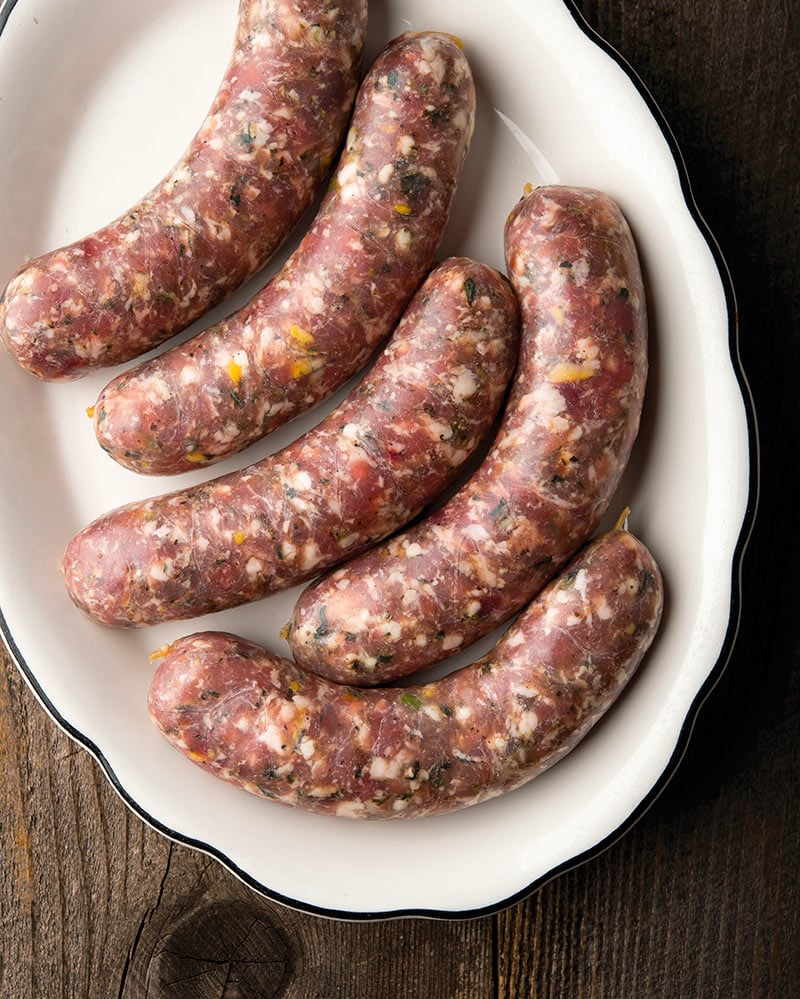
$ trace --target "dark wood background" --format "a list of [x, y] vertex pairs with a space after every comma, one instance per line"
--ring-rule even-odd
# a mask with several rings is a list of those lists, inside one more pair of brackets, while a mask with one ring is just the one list
[[729, 263], [740, 307], [740, 350], [759, 412], [762, 476], [760, 512], [744, 564], [742, 630], [726, 673], [699, 715], [693, 738], [674, 779], [634, 829], [599, 857], [557, 878], [532, 896], [495, 916], [463, 921], [398, 920], [381, 923], [340, 923], [290, 911], [254, 895], [217, 863], [162, 838], [127, 811], [90, 757], [56, 729], [36, 702], [3, 652], [0, 668], [0, 997], [29, 997], [293, 997], [401, 997], [495, 999], [518, 997], [665, 997], [781, 997], [800, 996], [800, 765], [796, 492], [800, 303], [800, 182], [800, 4], [782, 0], [578, 0], [585, 19], [631, 63], [665, 114], [684, 154], [696, 200]]

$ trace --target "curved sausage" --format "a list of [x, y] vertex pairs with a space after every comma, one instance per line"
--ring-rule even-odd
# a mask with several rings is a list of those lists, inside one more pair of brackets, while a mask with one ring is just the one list
[[421, 287], [373, 369], [347, 399], [319, 425], [281, 451], [245, 469], [201, 485], [116, 510], [96, 520], [70, 542], [63, 560], [64, 581], [74, 602], [96, 620], [115, 626], [141, 625], [194, 616], [252, 601], [300, 582], [394, 531], [440, 493], [491, 427], [513, 371], [518, 345], [518, 306], [509, 282], [494, 269], [464, 258], [451, 258], [436, 268]]
[[8, 349], [22, 367], [40, 378], [56, 381], [78, 378], [90, 369], [119, 363], [141, 354], [181, 330], [224, 299], [265, 264], [299, 220], [327, 174], [346, 129], [359, 78], [367, 21], [367, 0], [340, 0], [335, 6], [321, 0], [241, 0], [233, 56], [207, 118], [174, 169], [137, 204], [111, 224], [70, 245], [47, 254], [22, 267], [8, 285], [0, 303], [0, 333]]
[[333, 684], [247, 641], [224, 633], [206, 632], [178, 640], [165, 654], [152, 681], [149, 697], [150, 716], [169, 742], [202, 768], [253, 793], [313, 811], [351, 818], [414, 818], [463, 808], [526, 784], [573, 749], [619, 695], [654, 639], [662, 611], [662, 579], [651, 554], [632, 535], [618, 529], [594, 541], [533, 603], [487, 656], [441, 680], [422, 686], [366, 690]]
[[95, 432], [100, 445], [120, 464], [143, 473], [169, 474], [208, 464], [241, 450], [320, 401], [358, 370], [390, 331], [433, 263], [449, 216], [457, 183], [473, 131], [475, 96], [470, 68], [457, 42], [449, 34], [405, 34], [388, 45], [373, 64], [360, 89], [347, 141], [330, 190], [307, 236], [273, 280], [244, 308], [191, 340], [117, 377], [103, 390], [94, 408]]
[[604, 193], [583, 189], [552, 187], [531, 191], [512, 211], [505, 230], [509, 274], [520, 301], [522, 321], [521, 359], [499, 434], [481, 468], [445, 506], [428, 518], [313, 585], [298, 600], [289, 630], [290, 646], [298, 663], [333, 680], [363, 685], [385, 682], [425, 668], [484, 636], [524, 606], [597, 527], [620, 480], [638, 430], [647, 366], [645, 306], [637, 255], [628, 227], [616, 205]]

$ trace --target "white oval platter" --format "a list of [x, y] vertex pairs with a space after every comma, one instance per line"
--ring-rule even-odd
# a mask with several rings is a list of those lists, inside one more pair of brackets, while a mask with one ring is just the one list
[[[503, 269], [502, 224], [527, 183], [565, 183], [601, 187], [619, 201], [634, 230], [645, 272], [652, 342], [651, 373], [641, 434], [613, 510], [632, 507], [631, 525], [660, 561], [667, 583], [667, 612], [656, 645], [634, 682], [608, 716], [570, 756], [524, 789], [460, 813], [413, 822], [361, 823], [290, 810], [231, 788], [193, 767], [164, 742], [145, 713], [151, 650], [188, 632], [210, 627], [233, 631], [285, 653], [279, 632], [299, 591], [198, 620], [131, 632], [107, 630], [81, 617], [65, 595], [58, 564], [68, 539], [94, 517], [117, 505], [243, 466], [281, 446], [315, 423], [340, 397], [210, 472], [153, 481], [121, 469], [99, 450], [85, 412], [113, 371], [63, 385], [40, 384], [0, 351], [0, 610], [3, 636], [23, 674], [52, 718], [95, 757], [128, 806], [162, 833], [214, 856], [253, 888], [289, 906], [337, 918], [366, 919], [415, 914], [451, 918], [481, 915], [509, 904], [619, 837], [653, 799], [676, 765], [703, 699], [724, 669], [735, 635], [739, 612], [737, 575], [754, 509], [757, 471], [754, 416], [736, 353], [735, 303], [724, 264], [695, 207], [675, 142], [634, 73], [559, 0], [395, 0], [371, 3], [368, 62], [386, 41], [403, 30], [433, 28], [461, 37], [475, 72], [480, 105], [474, 142], [442, 253], [466, 253]], [[84, 235], [122, 212], [169, 170], [206, 113], [228, 60], [236, 16], [236, 0], [7, 0], [0, 10], [0, 287], [24, 260]], [[244, 303], [275, 269], [276, 262], [190, 333]]]

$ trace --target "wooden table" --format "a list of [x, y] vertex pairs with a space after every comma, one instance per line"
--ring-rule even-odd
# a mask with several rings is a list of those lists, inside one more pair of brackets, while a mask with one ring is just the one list
[[800, 173], [800, 12], [793, 0], [578, 0], [585, 19], [631, 63], [662, 109], [682, 149], [700, 211], [717, 237], [732, 273], [740, 310], [740, 350], [759, 412], [763, 477], [759, 516], [744, 564], [742, 625], [737, 645], [722, 680], [702, 708], [687, 752], [673, 780], [634, 829], [600, 856], [557, 878], [527, 899], [494, 916], [464, 921], [399, 920], [380, 923], [339, 923], [291, 911], [261, 899], [209, 858], [170, 843], [130, 814], [91, 758], [58, 730], [35, 701], [6, 654], [0, 653], [0, 989], [2, 997], [252, 997], [504, 997], [620, 997], [781, 997], [800, 995], [800, 728], [800, 680], [795, 622], [798, 596], [796, 509], [789, 477], [797, 464], [800, 297]]

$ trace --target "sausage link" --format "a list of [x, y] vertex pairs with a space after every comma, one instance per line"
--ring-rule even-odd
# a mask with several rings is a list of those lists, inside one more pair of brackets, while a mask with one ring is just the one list
[[374, 368], [344, 402], [314, 429], [268, 459], [201, 485], [116, 510], [98, 519], [70, 542], [63, 560], [64, 579], [72, 599], [94, 619], [115, 626], [140, 625], [194, 616], [252, 601], [304, 580], [382, 538], [415, 515], [444, 488], [492, 426], [512, 373], [518, 349], [518, 305], [509, 281], [491, 267], [463, 258], [451, 258], [435, 269], [420, 288]]
[[265, 264], [300, 219], [330, 168], [346, 129], [359, 78], [367, 23], [367, 0], [340, 0], [335, 6], [323, 0], [240, 0], [233, 56], [208, 115], [177, 166], [137, 204], [111, 224], [70, 245], [47, 254], [20, 268], [0, 300], [0, 333], [10, 353], [30, 373], [51, 381], [74, 379], [94, 368], [116, 364], [137, 356], [174, 335], [224, 299]]
[[463, 488], [440, 511], [311, 586], [297, 601], [289, 631], [290, 646], [298, 663], [331, 679], [365, 686], [388, 681], [430, 666], [483, 637], [525, 605], [597, 527], [620, 480], [638, 430], [647, 368], [645, 304], [637, 255], [628, 226], [616, 205], [603, 193], [584, 189], [553, 187], [533, 190], [517, 204], [506, 224], [507, 269], [520, 301], [522, 321], [521, 359], [500, 432], [486, 460]]
[[178, 640], [162, 659], [150, 687], [149, 714], [169, 742], [204, 769], [253, 793], [308, 810], [350, 818], [414, 818], [463, 808], [526, 784], [573, 749], [619, 695], [653, 641], [661, 618], [663, 586], [659, 570], [648, 550], [629, 533], [617, 529], [591, 543], [515, 622], [491, 653], [471, 665], [425, 686], [368, 689], [336, 685], [233, 635], [210, 631]]
[[405, 34], [388, 45], [373, 64], [360, 89], [347, 142], [330, 189], [308, 234], [281, 270], [247, 306], [193, 339], [117, 377], [103, 390], [94, 408], [95, 432], [100, 445], [120, 464], [142, 473], [169, 474], [212, 463], [241, 450], [328, 396], [359, 368], [390, 331], [433, 263], [450, 213], [453, 197], [474, 127], [475, 89], [466, 58], [452, 36], [435, 33]]

